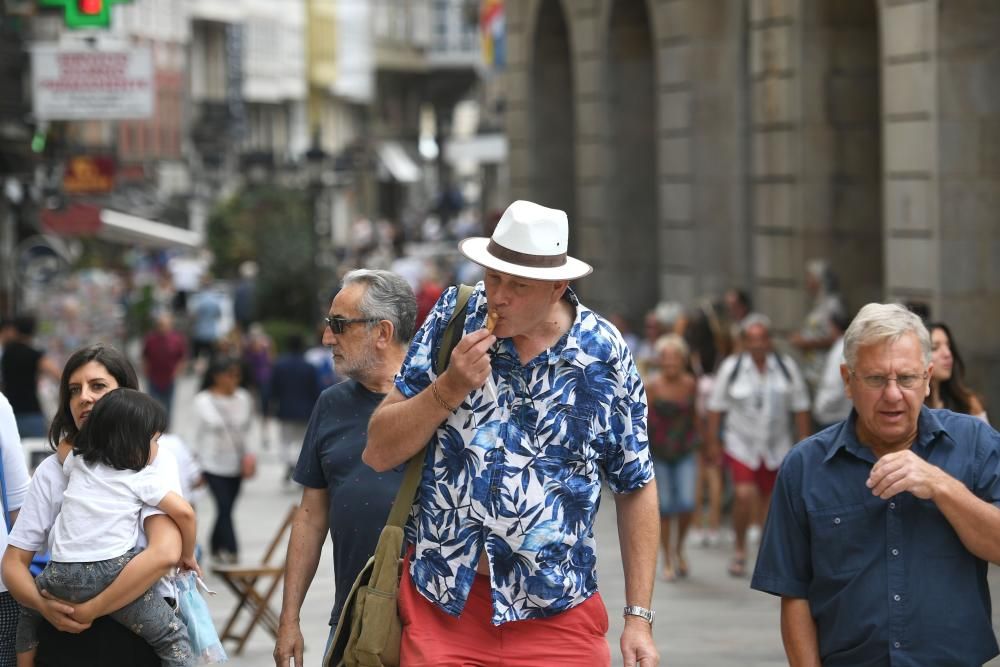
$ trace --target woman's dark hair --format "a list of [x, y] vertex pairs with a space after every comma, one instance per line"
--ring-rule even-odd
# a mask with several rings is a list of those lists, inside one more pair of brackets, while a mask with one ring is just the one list
[[697, 375], [714, 374], [718, 364], [725, 352], [719, 349], [720, 339], [724, 334], [720, 325], [713, 305], [705, 303], [692, 316], [684, 332], [684, 338], [691, 350], [691, 365]]
[[120, 388], [139, 389], [139, 383], [135, 370], [124, 354], [112, 346], [99, 343], [78, 350], [71, 355], [65, 364], [60, 380], [58, 406], [49, 430], [49, 444], [54, 451], [62, 440], [73, 443], [78, 433], [78, 429], [73, 419], [70, 409], [69, 380], [73, 373], [83, 366], [91, 362], [95, 362], [103, 366], [116, 381]]
[[951, 377], [947, 380], [939, 382], [939, 397], [944, 408], [952, 411], [966, 414], [970, 413], [974, 393], [964, 385], [964, 363], [953, 336], [948, 326], [941, 322], [929, 322], [925, 324], [932, 337], [934, 329], [940, 329], [947, 335], [949, 348], [953, 359], [953, 365]]
[[74, 451], [88, 463], [100, 463], [119, 470], [141, 470], [150, 462], [150, 442], [155, 434], [164, 432], [167, 427], [166, 411], [157, 400], [137, 390], [123, 388], [110, 391], [97, 402], [74, 441]]
[[216, 376], [228, 372], [235, 367], [242, 372], [243, 366], [241, 360], [235, 357], [227, 356], [218, 356], [211, 360], [202, 379], [200, 389], [204, 391], [211, 388], [215, 384]]

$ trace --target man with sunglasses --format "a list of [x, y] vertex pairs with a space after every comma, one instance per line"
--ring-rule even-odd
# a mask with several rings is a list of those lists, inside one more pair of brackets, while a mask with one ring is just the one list
[[579, 301], [568, 282], [591, 273], [591, 266], [567, 255], [568, 221], [565, 212], [518, 200], [506, 210], [491, 237], [471, 237], [459, 243], [460, 252], [485, 268], [485, 279], [476, 286], [466, 308], [464, 335], [453, 349], [447, 369], [440, 371], [433, 365], [457, 301], [454, 287], [445, 292], [415, 337], [394, 388], [372, 417], [364, 460], [380, 471], [396, 467], [427, 447], [423, 477], [406, 536], [410, 548], [400, 588], [399, 608], [404, 624], [400, 657], [406, 667], [469, 664], [518, 666], [610, 665], [607, 610], [597, 589], [594, 521], [604, 479], [614, 493], [626, 590], [625, 628], [619, 641], [625, 667], [655, 667], [659, 659], [652, 633], [651, 597], [657, 559], [659, 523], [656, 490], [646, 436], [646, 399], [633, 358], [618, 330]]
[[322, 341], [331, 350], [336, 373], [348, 379], [323, 391], [313, 410], [292, 479], [304, 487], [301, 503], [293, 521], [288, 549], [278, 636], [273, 655], [277, 666], [288, 667], [292, 658], [296, 667], [303, 665], [303, 640], [298, 619], [302, 603], [318, 566], [327, 531], [333, 542], [335, 597], [330, 623], [335, 627], [344, 602], [358, 573], [374, 551], [402, 478], [402, 469], [376, 472], [360, 461], [365, 446], [369, 417], [393, 385], [415, 328], [416, 302], [412, 289], [402, 277], [387, 271], [361, 269], [348, 273], [330, 306]]
[[790, 665], [858, 666], [863, 665], [981, 665], [999, 653], [991, 621], [987, 564], [1000, 562], [1000, 434], [976, 418], [923, 406], [932, 369], [930, 334], [916, 315], [897, 304], [867, 304], [845, 332], [842, 380], [854, 407], [848, 418], [799, 443], [784, 461], [778, 477], [751, 587], [781, 597], [781, 631]]

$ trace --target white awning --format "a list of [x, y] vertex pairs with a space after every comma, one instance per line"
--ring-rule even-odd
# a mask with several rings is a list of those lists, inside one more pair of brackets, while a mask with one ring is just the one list
[[101, 225], [98, 236], [104, 239], [150, 247], [162, 248], [182, 246], [192, 248], [202, 247], [202, 237], [199, 233], [189, 230], [104, 208], [100, 213]]
[[382, 164], [396, 182], [413, 183], [420, 180], [420, 169], [399, 143], [392, 141], [384, 141], [377, 144], [377, 153]]

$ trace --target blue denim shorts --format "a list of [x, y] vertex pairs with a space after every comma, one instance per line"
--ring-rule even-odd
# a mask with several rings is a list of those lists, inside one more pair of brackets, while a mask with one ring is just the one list
[[657, 486], [660, 516], [665, 516], [694, 511], [695, 505], [695, 487], [697, 476], [697, 455], [693, 453], [669, 463], [654, 457], [653, 462]]

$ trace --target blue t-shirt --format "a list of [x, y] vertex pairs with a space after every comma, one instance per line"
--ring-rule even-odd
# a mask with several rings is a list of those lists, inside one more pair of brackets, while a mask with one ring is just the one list
[[[828, 428], [797, 445], [786, 458], [778, 474], [751, 587], [780, 596], [807, 599], [817, 628], [820, 655], [825, 667], [981, 665], [999, 653], [991, 622], [991, 601], [987, 581], [987, 562], [969, 552], [934, 502], [903, 492], [886, 501], [872, 494], [865, 483], [876, 460], [872, 451], [855, 437], [856, 411], [846, 421]], [[963, 483], [976, 497], [1000, 506], [1000, 434], [977, 418], [923, 407], [919, 416], [917, 437], [911, 448], [914, 453]]]
[[401, 482], [405, 465], [384, 473], [378, 473], [362, 462], [361, 455], [367, 440], [367, 427], [371, 415], [385, 396], [370, 391], [354, 380], [350, 379], [323, 391], [313, 411], [293, 479], [308, 488], [329, 489], [329, 520], [333, 549], [335, 580], [335, 602], [331, 616], [331, 625], [335, 625], [346, 598], [358, 574], [374, 551]]

